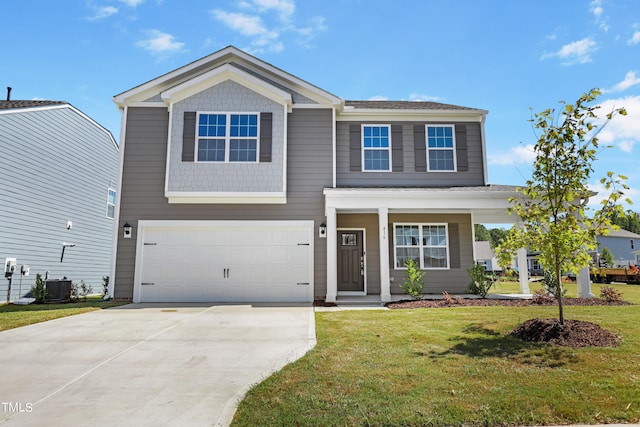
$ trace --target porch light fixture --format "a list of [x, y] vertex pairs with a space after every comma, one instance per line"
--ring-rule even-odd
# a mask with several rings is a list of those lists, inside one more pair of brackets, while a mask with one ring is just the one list
[[319, 238], [326, 238], [327, 228], [326, 230], [326, 225], [323, 221], [323, 223], [321, 223], [318, 230], [319, 236]]
[[127, 222], [126, 222], [123, 227], [123, 237], [126, 238], [131, 238], [132, 230], [132, 226]]

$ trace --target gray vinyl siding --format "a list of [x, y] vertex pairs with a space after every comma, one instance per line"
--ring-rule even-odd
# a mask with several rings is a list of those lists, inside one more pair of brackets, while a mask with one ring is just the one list
[[[416, 172], [414, 145], [414, 125], [423, 124], [427, 122], [383, 122], [367, 121], [366, 124], [389, 124], [402, 126], [402, 145], [403, 167], [401, 172], [366, 172], [350, 170], [350, 158], [349, 133], [351, 125], [360, 123], [342, 121], [337, 123], [337, 148], [336, 152], [337, 172], [337, 187], [344, 187], [354, 186], [359, 187], [374, 186], [397, 187], [458, 186], [472, 186], [485, 185], [484, 180], [481, 123], [463, 122], [455, 123], [466, 127], [467, 144], [468, 172]], [[435, 122], [432, 124], [453, 124], [450, 122]]]
[[[457, 214], [389, 214], [389, 246], [391, 289], [391, 294], [404, 294], [400, 286], [404, 281], [406, 276], [405, 270], [396, 270], [394, 264], [394, 223], [410, 223], [414, 224], [435, 223], [441, 223], [456, 224], [458, 228], [458, 237], [460, 261], [460, 267], [447, 270], [425, 270], [424, 293], [433, 294], [439, 294], [444, 291], [451, 293], [465, 293], [469, 280], [467, 270], [473, 263], [473, 243], [471, 231], [471, 219], [469, 215]], [[380, 295], [380, 277], [379, 258], [380, 260], [378, 214], [339, 214], [337, 218], [337, 227], [345, 229], [365, 229], [366, 246], [365, 250], [367, 295]]]
[[[116, 266], [115, 298], [131, 299], [133, 294], [135, 251], [138, 220], [314, 220], [315, 230], [325, 219], [322, 189], [332, 185], [332, 115], [330, 109], [295, 109], [288, 115], [287, 170], [287, 203], [283, 205], [275, 204], [169, 204], [164, 194], [168, 123], [168, 114], [166, 108], [135, 107], [128, 109], [128, 114], [124, 147], [123, 184], [119, 228], [126, 222], [133, 226], [132, 239], [124, 239], [119, 232]], [[326, 293], [326, 239], [320, 239], [315, 231], [315, 277], [315, 296], [322, 299]]]
[[[458, 294], [465, 293], [469, 282], [469, 277], [467, 271], [473, 264], [473, 244], [471, 219], [470, 215], [460, 214], [389, 214], [389, 224], [390, 262], [391, 294], [402, 294], [403, 292], [400, 286], [406, 278], [406, 270], [395, 269], [394, 260], [394, 223], [409, 223], [413, 224], [436, 223], [448, 223], [450, 241], [452, 236], [451, 224], [457, 224], [460, 261], [459, 268], [451, 268], [447, 270], [425, 270], [423, 292], [427, 294], [440, 294], [445, 291]], [[455, 242], [449, 241], [451, 259], [451, 247]]]
[[[598, 244], [597, 249], [600, 253], [604, 247], [608, 248], [614, 256], [615, 264], [617, 267], [619, 265], [628, 267], [630, 263], [635, 264], [636, 260], [634, 252], [640, 250], [640, 237], [635, 238], [631, 237], [605, 236], [598, 236], [596, 239]], [[633, 241], [633, 247], [632, 249], [631, 241]]]
[[[117, 191], [118, 149], [110, 134], [70, 107], [40, 110], [23, 110], [0, 115], [0, 225], [0, 263], [7, 257], [17, 259], [17, 272], [22, 264], [30, 266], [30, 275], [21, 278], [20, 273], [14, 276], [10, 299], [16, 299], [28, 292], [34, 284], [37, 272], [44, 276], [48, 270], [51, 279], [68, 278], [79, 284], [81, 280], [93, 286], [95, 292], [102, 292], [102, 277], [109, 275], [111, 259], [114, 220], [106, 217], [108, 187]], [[6, 301], [8, 282], [3, 276], [0, 281], [0, 301]], [[77, 246], [67, 248], [62, 263], [60, 260], [63, 242], [73, 243]], [[66, 230], [67, 221], [72, 221], [72, 229]]]

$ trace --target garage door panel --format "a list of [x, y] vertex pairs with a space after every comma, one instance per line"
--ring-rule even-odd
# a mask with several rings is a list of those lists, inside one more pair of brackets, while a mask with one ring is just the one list
[[249, 224], [234, 227], [213, 225], [202, 227], [176, 226], [172, 227], [149, 227], [144, 229], [144, 242], [149, 244], [143, 246], [140, 280], [140, 301], [174, 302], [221, 301], [313, 301], [313, 263], [310, 253], [312, 249], [313, 227], [263, 225], [253, 222]]

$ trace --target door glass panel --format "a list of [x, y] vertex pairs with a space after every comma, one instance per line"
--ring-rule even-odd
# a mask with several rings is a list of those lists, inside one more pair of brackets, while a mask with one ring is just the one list
[[356, 234], [354, 233], [345, 233], [343, 234], [342, 235], [342, 246], [356, 246], [357, 244]]

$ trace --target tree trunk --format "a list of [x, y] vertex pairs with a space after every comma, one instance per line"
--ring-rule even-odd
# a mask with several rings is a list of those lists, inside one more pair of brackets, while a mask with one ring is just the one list
[[558, 301], [559, 313], [559, 319], [560, 325], [564, 325], [564, 321], [563, 298], [563, 290], [561, 276], [561, 272], [560, 265], [556, 264], [556, 276], [557, 284], [556, 293], [557, 293], [556, 297]]

